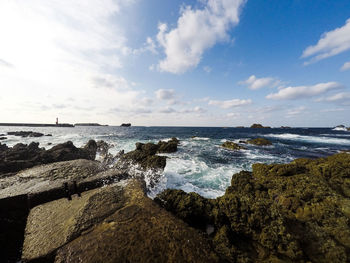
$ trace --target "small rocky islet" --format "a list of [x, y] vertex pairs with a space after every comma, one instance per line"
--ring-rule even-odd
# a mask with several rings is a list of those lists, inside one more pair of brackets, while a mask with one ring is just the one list
[[[244, 171], [233, 175], [231, 183], [224, 195], [215, 199], [207, 199], [195, 193], [186, 193], [180, 190], [166, 189], [153, 200], [147, 197], [147, 188], [142, 174], [134, 174], [130, 167], [136, 165], [143, 171], [153, 170], [157, 181], [156, 171], [164, 169], [167, 157], [157, 154], [177, 152], [179, 139], [173, 138], [167, 142], [149, 143], [137, 143], [135, 150], [127, 153], [121, 152], [114, 156], [108, 153], [109, 145], [102, 141], [90, 141], [82, 148], [75, 147], [72, 142], [57, 145], [47, 151], [36, 143], [16, 145], [12, 148], [0, 143], [0, 250], [2, 259], [9, 262], [97, 262], [348, 262], [350, 258], [350, 153], [340, 153], [326, 158], [312, 159], [298, 159], [288, 164], [254, 164], [252, 172]], [[239, 150], [244, 148], [243, 144], [251, 144], [259, 147], [272, 144], [257, 138], [240, 143], [224, 142], [223, 147]], [[97, 153], [103, 158], [99, 161], [95, 160]]]

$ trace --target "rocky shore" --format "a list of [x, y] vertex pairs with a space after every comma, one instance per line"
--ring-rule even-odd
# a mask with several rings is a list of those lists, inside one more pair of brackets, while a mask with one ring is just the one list
[[[89, 141], [85, 147], [77, 148], [70, 142], [57, 145], [47, 151], [34, 142], [28, 145], [18, 144], [11, 148], [0, 143], [0, 255], [3, 262], [103, 262], [348, 262], [350, 258], [350, 154], [342, 153], [319, 159], [298, 159], [288, 164], [254, 164], [252, 172], [241, 172], [232, 176], [231, 186], [227, 188], [225, 195], [216, 199], [206, 199], [197, 194], [170, 189], [164, 191], [153, 200], [148, 197], [144, 172], [155, 171], [153, 180], [157, 181], [158, 173], [166, 166], [166, 157], [158, 154], [175, 152], [181, 143], [177, 138], [165, 142], [136, 144], [136, 150], [127, 153], [121, 152], [114, 156], [108, 153], [109, 146], [104, 142]], [[231, 142], [226, 142], [223, 147], [239, 150], [245, 147]], [[262, 146], [270, 144], [259, 140], [254, 145]], [[129, 167], [139, 167], [138, 173]], [[96, 155], [103, 158], [99, 161], [95, 161]]]

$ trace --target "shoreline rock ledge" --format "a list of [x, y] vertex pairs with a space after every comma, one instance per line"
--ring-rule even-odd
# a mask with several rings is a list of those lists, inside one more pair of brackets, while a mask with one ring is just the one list
[[203, 231], [210, 229], [210, 236], [216, 253], [226, 262], [298, 262], [302, 263], [311, 262], [335, 262], [339, 263], [350, 262], [350, 153], [340, 153], [329, 157], [317, 159], [298, 159], [288, 164], [254, 164], [252, 173], [243, 171], [233, 176], [231, 182], [224, 195], [215, 199], [206, 199], [195, 193], [186, 193], [181, 190], [165, 190], [156, 197], [155, 201], [193, 227]]

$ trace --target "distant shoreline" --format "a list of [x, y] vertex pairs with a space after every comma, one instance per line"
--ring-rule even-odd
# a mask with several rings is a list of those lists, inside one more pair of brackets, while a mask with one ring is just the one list
[[0, 123], [0, 126], [4, 126], [19, 127], [74, 127], [74, 125], [72, 124], [45, 124], [27, 123]]

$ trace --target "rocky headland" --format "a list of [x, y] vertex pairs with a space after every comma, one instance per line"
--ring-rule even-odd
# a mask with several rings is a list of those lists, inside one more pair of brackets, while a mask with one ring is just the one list
[[[350, 258], [350, 154], [342, 153], [319, 159], [298, 159], [288, 164], [254, 164], [251, 172], [243, 171], [232, 176], [231, 184], [224, 195], [216, 199], [207, 199], [195, 193], [186, 193], [180, 190], [166, 189], [153, 200], [148, 197], [143, 172], [163, 170], [166, 164], [166, 157], [161, 154], [176, 152], [180, 141], [173, 138], [167, 142], [149, 143], [137, 143], [135, 150], [128, 153], [119, 152], [115, 157], [108, 152], [108, 143], [91, 141], [84, 147], [78, 149], [70, 142], [57, 145], [47, 151], [34, 143], [27, 145], [19, 144], [11, 148], [0, 143], [0, 256], [4, 262], [102, 262], [348, 262]], [[232, 142], [226, 142], [226, 146], [235, 150], [237, 146]], [[140, 173], [134, 173], [133, 166], [139, 167]]]
[[253, 124], [249, 127], [252, 128], [256, 128], [254, 129], [261, 128], [272, 128], [269, 126], [264, 126], [260, 124]]

